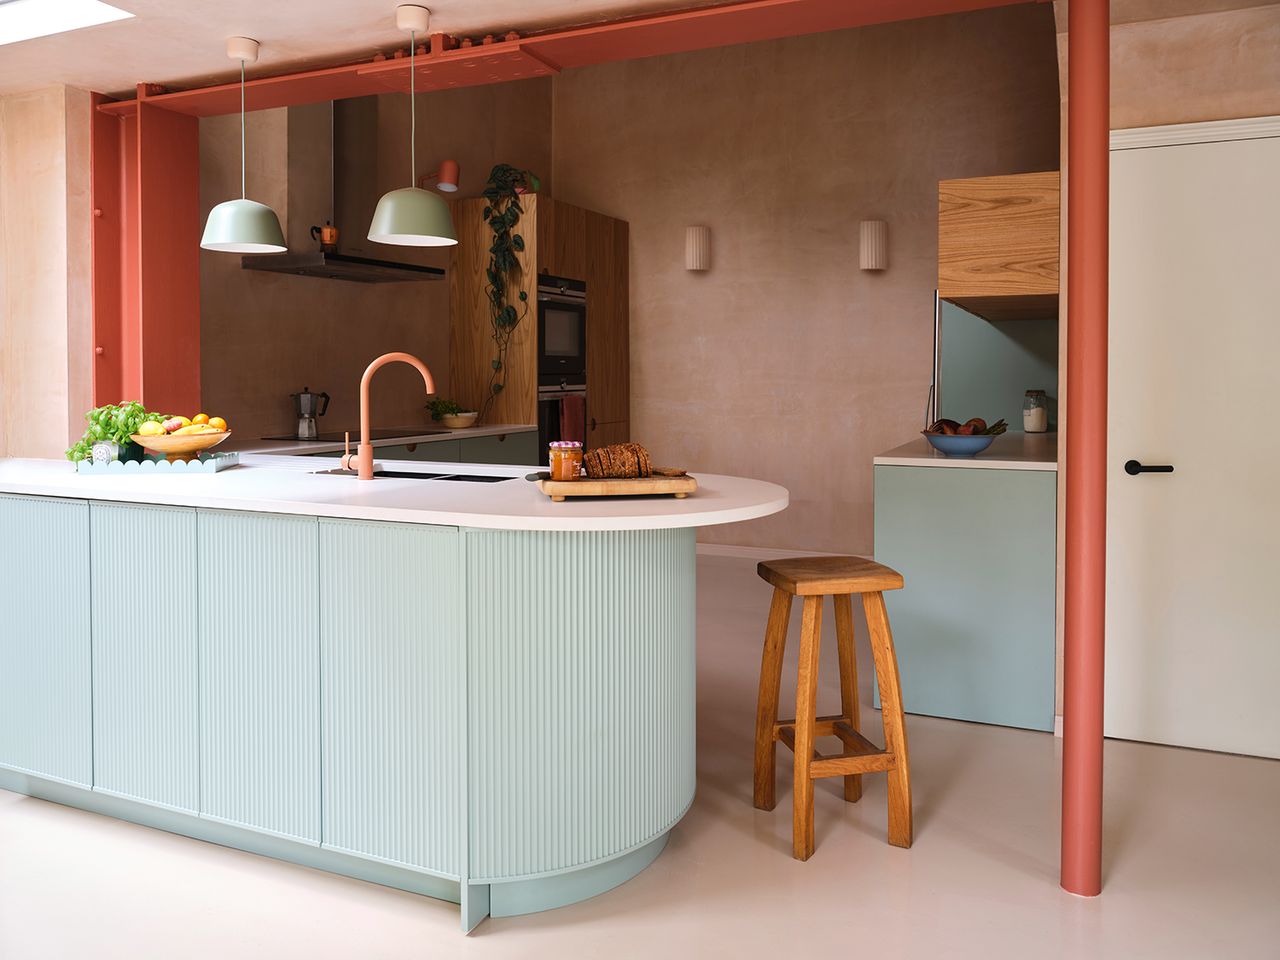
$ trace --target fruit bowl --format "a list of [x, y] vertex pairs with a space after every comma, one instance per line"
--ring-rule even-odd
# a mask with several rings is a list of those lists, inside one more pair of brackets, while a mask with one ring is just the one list
[[932, 446], [948, 457], [963, 458], [970, 458], [989, 447], [996, 437], [989, 434], [967, 435], [952, 435], [923, 431], [922, 433]]
[[198, 458], [199, 452], [221, 443], [231, 435], [231, 431], [189, 434], [146, 436], [139, 434], [132, 435], [131, 439], [149, 452], [155, 454], [163, 454], [169, 462], [186, 461]]

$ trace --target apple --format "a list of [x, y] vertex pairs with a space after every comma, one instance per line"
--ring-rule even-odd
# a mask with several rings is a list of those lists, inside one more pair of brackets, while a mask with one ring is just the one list
[[972, 434], [985, 434], [988, 428], [986, 421], [982, 418], [976, 417], [966, 421], [965, 426], [972, 426]]

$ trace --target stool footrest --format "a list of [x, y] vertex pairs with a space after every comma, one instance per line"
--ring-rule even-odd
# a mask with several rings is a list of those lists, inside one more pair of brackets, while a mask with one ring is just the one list
[[[825, 755], [814, 749], [809, 765], [810, 777], [815, 779], [833, 776], [840, 776], [887, 771], [894, 768], [897, 762], [895, 754], [880, 748], [853, 729], [847, 718], [840, 716], [828, 716], [815, 719], [815, 736], [838, 736], [846, 749], [842, 754]], [[774, 738], [795, 752], [795, 719], [774, 723]]]

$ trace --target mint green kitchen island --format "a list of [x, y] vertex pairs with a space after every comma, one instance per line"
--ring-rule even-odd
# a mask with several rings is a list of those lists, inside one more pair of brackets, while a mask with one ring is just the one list
[[[787, 491], [772, 484], [708, 475], [688, 500], [648, 499], [552, 503], [518, 476], [496, 482], [395, 479], [367, 481], [311, 473], [327, 465], [311, 458], [246, 457], [246, 464], [213, 476], [80, 476], [54, 461], [0, 460], [0, 788], [459, 903], [467, 931], [484, 918], [544, 910], [590, 897], [631, 878], [656, 858], [694, 795], [695, 527], [747, 519], [784, 509]], [[524, 470], [476, 466], [474, 473], [508, 477]]]

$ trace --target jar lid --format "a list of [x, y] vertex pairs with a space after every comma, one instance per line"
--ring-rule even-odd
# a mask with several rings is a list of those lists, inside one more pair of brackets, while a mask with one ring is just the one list
[[1042, 389], [1030, 389], [1026, 391], [1026, 396], [1046, 395], [1046, 391]]
[[551, 441], [548, 446], [552, 449], [568, 450], [573, 449], [581, 449], [583, 445], [581, 441]]

